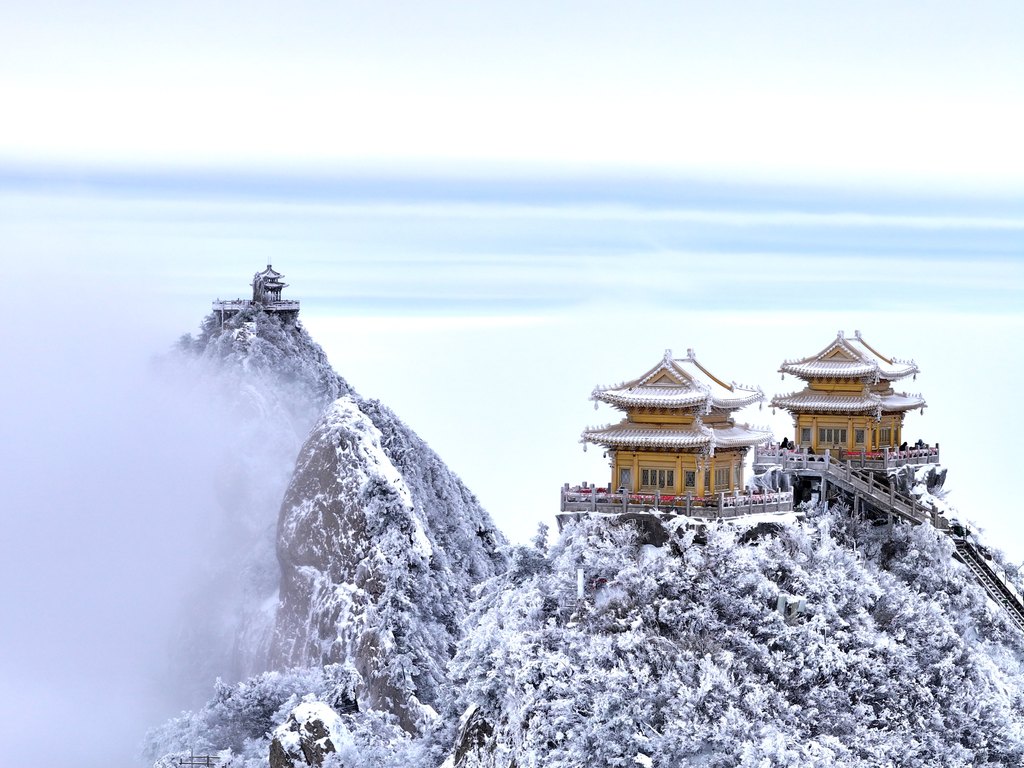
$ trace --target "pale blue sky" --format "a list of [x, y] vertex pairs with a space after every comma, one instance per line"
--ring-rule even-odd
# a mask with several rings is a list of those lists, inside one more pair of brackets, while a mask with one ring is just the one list
[[452, 2], [136, 3], [107, 1], [84, 4], [61, 2], [7, 3], [0, 12], [0, 103], [5, 104], [0, 153], [10, 159], [216, 165], [264, 165], [348, 168], [353, 165], [498, 166], [508, 169], [623, 167], [754, 177], [868, 179], [886, 184], [1022, 185], [1024, 173], [1018, 138], [1024, 134], [1024, 6], [1014, 0], [964, 2], [755, 2]]

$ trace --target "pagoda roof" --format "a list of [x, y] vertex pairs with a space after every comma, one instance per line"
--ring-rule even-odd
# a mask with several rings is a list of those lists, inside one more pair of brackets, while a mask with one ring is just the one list
[[609, 448], [646, 448], [710, 450], [712, 454], [716, 448], [730, 448], [747, 447], [769, 442], [773, 436], [770, 430], [741, 425], [731, 424], [719, 427], [708, 427], [697, 418], [692, 425], [665, 427], [651, 427], [624, 420], [618, 423], [584, 430], [581, 441], [599, 444]]
[[863, 340], [859, 331], [855, 331], [854, 339], [846, 338], [840, 330], [835, 340], [815, 355], [797, 360], [786, 360], [779, 369], [783, 373], [789, 373], [806, 380], [817, 378], [850, 379], [850, 378], [894, 381], [920, 372], [915, 362], [885, 357]]
[[268, 264], [266, 269], [261, 272], [257, 272], [256, 276], [268, 281], [278, 281], [285, 276], [275, 270]]
[[903, 393], [865, 393], [857, 395], [839, 395], [815, 391], [809, 388], [798, 392], [774, 397], [771, 402], [772, 407], [782, 408], [794, 412], [821, 413], [842, 413], [853, 414], [902, 412], [924, 407], [926, 403], [922, 396]]
[[616, 385], [594, 388], [590, 399], [604, 402], [621, 409], [639, 408], [696, 410], [707, 413], [714, 409], [733, 410], [764, 400], [762, 389], [726, 382], [714, 376], [695, 359], [694, 352], [690, 348], [686, 358], [675, 359], [667, 349], [662, 360], [639, 378]]

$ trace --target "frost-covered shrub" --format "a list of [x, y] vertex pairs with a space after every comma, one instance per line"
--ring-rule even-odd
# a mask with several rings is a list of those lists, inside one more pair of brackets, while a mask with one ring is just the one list
[[325, 707], [335, 714], [344, 736], [336, 746], [339, 754], [327, 755], [323, 763], [324, 768], [382, 768], [399, 765], [415, 768], [438, 765], [443, 758], [432, 734], [415, 741], [399, 726], [396, 718], [381, 712], [359, 712], [353, 705], [353, 690], [359, 682], [353, 669], [334, 665], [323, 668], [296, 669], [285, 672], [268, 672], [236, 685], [217, 684], [214, 697], [200, 710], [183, 714], [149, 734], [143, 756], [157, 768], [176, 766], [175, 758], [190, 753], [220, 755], [222, 768], [267, 768], [272, 738], [294, 711], [304, 703]]
[[[516, 551], [509, 572], [486, 583], [476, 606], [478, 626], [462, 641], [452, 668], [462, 686], [462, 704], [475, 703], [494, 734], [458, 767], [528, 765], [560, 766], [917, 766], [1016, 765], [1024, 761], [1023, 669], [1020, 635], [990, 610], [985, 596], [951, 558], [950, 544], [928, 527], [871, 528], [834, 513], [748, 541], [734, 528], [712, 527], [700, 545], [689, 531], [677, 530], [662, 550], [642, 545], [630, 526], [592, 519], [570, 526], [550, 553]], [[807, 611], [789, 620], [776, 610], [780, 592], [805, 598]], [[577, 568], [584, 568], [588, 590], [582, 602], [574, 602]]]

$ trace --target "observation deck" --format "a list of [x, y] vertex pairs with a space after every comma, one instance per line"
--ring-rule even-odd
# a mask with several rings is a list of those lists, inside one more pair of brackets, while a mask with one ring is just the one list
[[[236, 313], [248, 308], [257, 302], [247, 299], [222, 300], [218, 299], [212, 303], [213, 311], [222, 312]], [[263, 310], [269, 312], [299, 312], [300, 304], [299, 300], [280, 300], [266, 303], [267, 304], [260, 303]]]
[[776, 465], [787, 471], [811, 469], [819, 465], [834, 462], [849, 464], [858, 468], [884, 472], [908, 465], [941, 464], [939, 443], [935, 445], [902, 449], [885, 447], [877, 451], [851, 451], [843, 449], [826, 450], [820, 454], [813, 453], [807, 449], [795, 449], [783, 448], [776, 444], [756, 447], [753, 460], [755, 468], [759, 466]]
[[284, 275], [274, 270], [269, 263], [264, 271], [256, 273], [251, 284], [253, 289], [253, 298], [249, 299], [215, 300], [212, 304], [213, 311], [219, 315], [222, 326], [227, 317], [243, 311], [255, 305], [259, 306], [263, 311], [271, 313], [298, 313], [300, 306], [299, 301], [281, 299], [281, 292], [288, 285], [283, 282]]
[[579, 518], [586, 514], [637, 515], [652, 514], [669, 518], [679, 516], [700, 520], [727, 520], [753, 515], [779, 515], [795, 511], [792, 491], [754, 493], [726, 492], [710, 495], [683, 494], [678, 495], [628, 491], [623, 489], [613, 492], [608, 488], [589, 485], [571, 486], [567, 482], [561, 489], [559, 522], [560, 526], [568, 520]]

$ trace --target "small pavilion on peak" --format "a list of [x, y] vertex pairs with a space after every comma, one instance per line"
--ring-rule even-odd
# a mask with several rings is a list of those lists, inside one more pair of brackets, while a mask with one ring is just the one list
[[264, 271], [255, 273], [252, 284], [253, 292], [253, 302], [268, 305], [281, 301], [281, 293], [283, 288], [288, 287], [283, 281], [284, 274], [275, 271], [269, 263]]
[[832, 342], [815, 355], [782, 363], [780, 373], [795, 376], [807, 383], [803, 390], [773, 397], [771, 407], [785, 409], [792, 414], [795, 428], [795, 446], [819, 453], [825, 450], [856, 453], [900, 447], [905, 413], [926, 406], [925, 400], [919, 395], [896, 392], [892, 386], [894, 382], [919, 373], [916, 363], [885, 356], [868, 344], [857, 330], [851, 340], [841, 330]]
[[282, 290], [288, 285], [283, 282], [284, 275], [268, 264], [265, 270], [255, 273], [251, 284], [252, 290], [252, 299], [214, 300], [213, 309], [218, 315], [222, 325], [225, 319], [256, 305], [266, 312], [275, 313], [286, 318], [295, 319], [299, 310], [299, 301], [282, 299]]
[[749, 448], [771, 441], [771, 432], [734, 423], [733, 411], [764, 400], [761, 389], [724, 382], [699, 363], [691, 348], [685, 358], [674, 358], [668, 349], [662, 360], [638, 378], [615, 386], [594, 388], [591, 397], [595, 402], [604, 402], [626, 413], [619, 423], [585, 430], [581, 442], [603, 446], [610, 461], [612, 487], [634, 493], [692, 494], [696, 496], [738, 492], [744, 488], [743, 468], [744, 458]]

